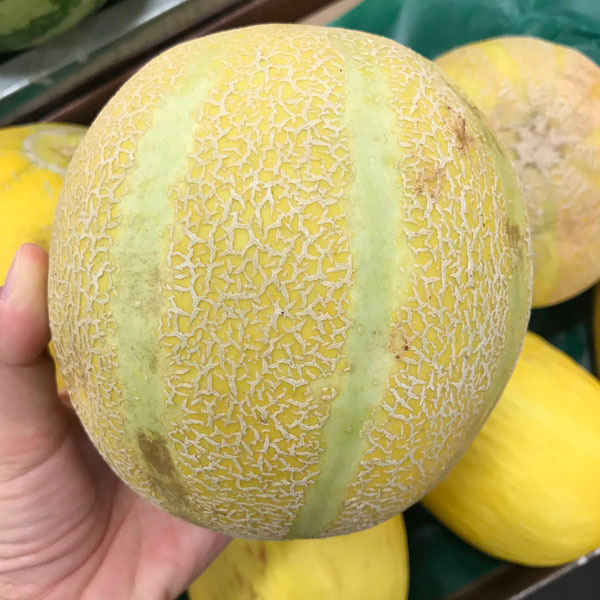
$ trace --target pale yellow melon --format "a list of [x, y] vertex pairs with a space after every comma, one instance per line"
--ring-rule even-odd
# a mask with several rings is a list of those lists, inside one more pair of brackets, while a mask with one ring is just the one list
[[600, 67], [575, 49], [529, 37], [502, 37], [471, 44], [451, 51], [436, 59], [436, 63], [460, 86], [487, 117], [494, 131], [508, 150], [522, 185], [531, 228], [534, 262], [533, 307], [553, 305], [573, 297], [600, 280]]
[[488, 420], [462, 458], [442, 483], [425, 497], [424, 505], [454, 532], [483, 551], [505, 560], [534, 566], [555, 565], [573, 560], [600, 546], [600, 382], [562, 352], [533, 333], [527, 333], [522, 353], [510, 381]]
[[408, 552], [403, 517], [399, 515], [370, 529], [346, 535], [314, 540], [263, 541], [234, 539], [216, 560], [190, 587], [188, 593], [190, 600], [330, 600], [341, 598], [345, 600], [405, 600], [408, 593]]
[[[70, 160], [86, 129], [78, 125], [46, 123], [0, 129], [0, 282], [4, 281], [14, 257], [20, 245], [27, 242], [37, 243], [47, 250], [49, 246], [51, 227], [62, 183]], [[59, 372], [57, 377], [59, 388], [64, 386]]]
[[600, 373], [600, 286], [596, 286], [594, 291], [593, 310], [593, 320], [594, 342], [594, 346], [593, 350], [595, 359], [596, 373]]
[[49, 292], [51, 324], [60, 362], [77, 411], [92, 440], [120, 476], [137, 491], [182, 518], [243, 538], [323, 537], [367, 528], [395, 515], [422, 496], [463, 451], [491, 409], [513, 369], [529, 314], [531, 263], [526, 215], [511, 163], [479, 117], [432, 63], [388, 39], [338, 29], [290, 25], [267, 25], [225, 32], [179, 45], [150, 62], [121, 89], [95, 121], [71, 164], [58, 208], [52, 243]]

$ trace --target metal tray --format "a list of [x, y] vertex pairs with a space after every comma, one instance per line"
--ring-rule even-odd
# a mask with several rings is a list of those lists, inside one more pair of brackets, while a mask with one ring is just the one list
[[89, 122], [107, 100], [130, 75], [152, 56], [178, 42], [222, 29], [269, 21], [294, 22], [327, 5], [331, 0], [114, 0], [101, 11], [60, 37], [34, 49], [14, 55], [0, 57], [0, 126], [43, 120], [62, 120], [81, 123]]

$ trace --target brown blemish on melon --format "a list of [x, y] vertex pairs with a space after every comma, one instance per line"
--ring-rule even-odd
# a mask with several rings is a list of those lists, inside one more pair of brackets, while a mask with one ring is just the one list
[[517, 254], [519, 258], [522, 258], [523, 252], [523, 233], [520, 227], [511, 221], [506, 219], [504, 222], [504, 230], [509, 242], [510, 246], [514, 249]]
[[170, 511], [180, 518], [194, 522], [194, 512], [187, 502], [187, 492], [179, 477], [179, 474], [169, 452], [166, 441], [163, 437], [153, 432], [141, 432], [137, 434], [138, 445], [148, 466], [148, 478], [158, 497], [163, 498]]
[[409, 348], [402, 326], [399, 324], [392, 325], [389, 335], [387, 348], [394, 356], [395, 360], [400, 360]]
[[456, 122], [453, 127], [455, 133], [457, 138], [459, 150], [464, 153], [465, 153], [468, 147], [473, 141], [472, 137], [467, 133], [466, 124], [466, 120], [463, 115], [459, 115]]
[[434, 168], [430, 167], [425, 167], [419, 176], [415, 186], [415, 193], [418, 195], [422, 195], [426, 191], [430, 196], [435, 197], [439, 195], [444, 174], [443, 168], [438, 167]]
[[145, 459], [155, 470], [159, 474], [165, 476], [172, 476], [175, 472], [175, 468], [173, 463], [165, 441], [162, 437], [155, 435], [147, 435], [143, 432], [139, 432], [137, 437], [139, 446]]

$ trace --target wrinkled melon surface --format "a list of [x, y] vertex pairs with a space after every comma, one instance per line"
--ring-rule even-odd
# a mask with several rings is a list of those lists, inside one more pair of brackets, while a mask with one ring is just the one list
[[600, 280], [600, 67], [575, 49], [531, 37], [503, 37], [470, 44], [451, 51], [436, 59], [436, 63], [460, 86], [487, 117], [498, 137], [508, 150], [523, 188], [524, 200], [529, 213], [534, 261], [533, 307], [553, 305], [573, 297]]
[[531, 265], [528, 227], [516, 177], [506, 155], [476, 113], [434, 65], [393, 41], [358, 32], [296, 25], [265, 25], [225, 32], [179, 45], [153, 60], [118, 91], [91, 127], [69, 168], [53, 231], [49, 289], [51, 324], [59, 358], [74, 403], [89, 434], [116, 472], [140, 493], [180, 517], [242, 538], [320, 537], [360, 530], [393, 516], [422, 496], [465, 448], [493, 406], [514, 366], [529, 314]]

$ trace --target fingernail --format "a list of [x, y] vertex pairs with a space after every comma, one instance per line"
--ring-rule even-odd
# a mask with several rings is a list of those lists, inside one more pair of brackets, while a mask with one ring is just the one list
[[20, 258], [22, 246], [20, 246], [13, 260], [5, 281], [3, 286], [0, 289], [0, 301], [6, 301], [8, 300], [17, 278], [19, 267]]

